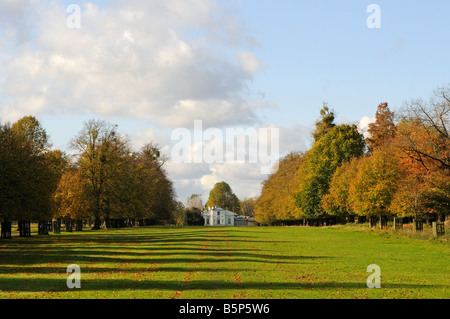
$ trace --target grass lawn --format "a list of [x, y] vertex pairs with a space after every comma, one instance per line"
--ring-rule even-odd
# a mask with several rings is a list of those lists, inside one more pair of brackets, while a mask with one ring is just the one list
[[[116, 230], [87, 231], [9, 240], [0, 240], [0, 298], [207, 298], [229, 299], [302, 298], [450, 298], [450, 250], [447, 243], [386, 236], [366, 231], [334, 227], [324, 228], [290, 227], [210, 228], [200, 227], [136, 227]], [[71, 263], [81, 266], [81, 289], [68, 289], [66, 285], [67, 274], [66, 269]], [[381, 267], [381, 289], [370, 289], [366, 287], [367, 267], [375, 263]]]

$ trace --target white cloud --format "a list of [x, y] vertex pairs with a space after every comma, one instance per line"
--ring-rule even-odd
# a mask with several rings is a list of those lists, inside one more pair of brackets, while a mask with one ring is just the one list
[[360, 133], [364, 135], [366, 138], [370, 136], [369, 132], [368, 134], [369, 125], [370, 123], [374, 123], [375, 121], [375, 117], [363, 116], [359, 121], [358, 125], [358, 129]]
[[19, 111], [17, 111], [13, 109], [4, 109], [0, 108], [0, 119], [2, 123], [7, 123], [5, 122], [13, 123], [15, 122], [22, 117], [26, 115], [25, 114]]
[[[170, 156], [170, 129], [178, 127], [192, 128], [195, 120], [203, 120], [203, 129], [233, 127], [272, 127], [261, 122], [258, 113], [261, 109], [277, 107], [271, 103], [261, 100], [262, 92], [253, 97], [249, 84], [264, 64], [251, 50], [258, 45], [258, 40], [249, 35], [243, 22], [218, 0], [112, 1], [102, 6], [87, 2], [82, 5], [80, 30], [66, 28], [66, 9], [61, 3], [50, 1], [24, 1], [20, 2], [0, 0], [0, 32], [8, 36], [0, 38], [0, 119], [14, 121], [24, 115], [88, 115], [128, 120], [147, 120], [154, 124], [154, 128], [136, 128], [130, 137], [135, 149], [150, 141], [158, 143], [163, 153]], [[201, 193], [206, 199], [215, 182], [226, 181], [240, 198], [258, 195], [264, 175], [260, 171], [260, 165], [247, 163], [203, 164], [180, 164], [169, 161], [166, 165], [169, 176], [174, 182], [179, 199], [183, 201], [193, 193]], [[303, 148], [305, 144], [302, 127], [280, 128], [280, 151]]]
[[[0, 8], [7, 8], [17, 19], [6, 19], [0, 25], [0, 31], [15, 28], [16, 32], [10, 32], [8, 53], [0, 55], [1, 61], [5, 68], [0, 84], [1, 111], [8, 113], [15, 112], [27, 114], [93, 114], [104, 117], [113, 116], [127, 118], [152, 119], [163, 125], [172, 127], [192, 125], [194, 119], [205, 119], [215, 126], [227, 125], [231, 123], [248, 123], [256, 121], [258, 117], [255, 112], [264, 103], [245, 103], [251, 96], [247, 86], [262, 64], [255, 55], [248, 50], [253, 44], [242, 23], [217, 0], [198, 0], [194, 1], [174, 0], [145, 2], [139, 1], [113, 1], [104, 7], [89, 3], [82, 5], [80, 29], [68, 29], [65, 22], [65, 7], [55, 2], [24, 2], [19, 6], [0, 0]], [[37, 18], [29, 20], [23, 12], [33, 12]], [[18, 44], [11, 49], [14, 39]]]
[[[166, 167], [177, 188], [177, 193], [181, 201], [193, 194], [202, 194], [205, 202], [211, 190], [217, 182], [225, 181], [230, 185], [237, 196], [242, 199], [246, 197], [257, 196], [261, 190], [262, 181], [268, 177], [262, 173], [261, 168], [266, 166], [260, 160], [258, 152], [258, 163], [251, 163], [248, 156], [255, 148], [260, 151], [268, 151], [267, 156], [275, 149], [280, 157], [292, 151], [305, 151], [308, 147], [308, 142], [311, 132], [311, 128], [296, 124], [291, 127], [279, 127], [279, 140], [263, 139], [259, 130], [247, 130], [244, 126], [242, 133], [248, 137], [254, 136], [258, 144], [252, 146], [248, 144], [239, 146], [236, 142], [228, 140], [225, 130], [218, 130], [219, 136], [214, 135], [215, 140], [210, 140], [206, 133], [209, 127], [202, 127], [203, 133], [203, 140], [195, 142], [191, 131], [186, 146], [192, 154], [200, 150], [199, 157], [202, 161], [201, 163], [180, 163], [173, 160], [168, 162]], [[215, 152], [220, 149], [222, 162], [209, 161], [208, 153], [216, 146]], [[243, 161], [237, 158], [236, 151], [243, 151], [247, 155]], [[267, 123], [261, 128], [276, 128], [275, 124]], [[279, 157], [277, 156], [271, 163], [275, 164]], [[187, 162], [193, 158], [183, 157]], [[182, 141], [177, 139], [176, 143]], [[208, 150], [208, 146], [213, 147]], [[271, 144], [276, 142], [278, 145]], [[267, 142], [267, 150], [265, 147]]]
[[205, 195], [209, 195], [209, 191], [214, 187], [215, 183], [223, 181], [229, 184], [235, 194], [241, 199], [242, 199], [259, 195], [261, 188], [261, 182], [268, 176], [260, 174], [260, 166], [256, 164], [240, 163], [227, 163], [225, 164], [216, 164], [211, 167], [211, 173], [208, 175], [204, 175], [201, 179], [201, 183], [203, 187]]
[[179, 163], [169, 162], [164, 166], [170, 173], [171, 178], [175, 180], [200, 180], [201, 176], [210, 174], [211, 170], [210, 169], [209, 164], [203, 163], [197, 164]]
[[228, 125], [249, 123], [253, 123], [257, 121], [257, 117], [254, 112], [255, 108], [246, 103], [241, 98], [237, 97], [232, 99], [224, 100], [214, 99], [214, 98], [203, 100], [180, 100], [172, 107], [172, 113], [165, 116], [161, 120], [163, 124], [173, 127], [184, 127], [189, 128], [193, 126], [195, 120], [202, 120], [205, 126], [212, 127], [222, 127]]
[[293, 151], [306, 151], [310, 146], [312, 130], [312, 127], [308, 127], [297, 123], [289, 127], [280, 127], [280, 154], [286, 154]]
[[260, 69], [261, 65], [261, 63], [254, 53], [250, 52], [238, 52], [237, 55], [240, 64], [242, 69], [249, 75], [252, 76]]
[[170, 154], [170, 142], [168, 136], [163, 132], [158, 131], [150, 127], [146, 127], [146, 128], [133, 132], [130, 138], [131, 142], [135, 150], [142, 148], [146, 144], [151, 143], [158, 144], [162, 153], [167, 156]]

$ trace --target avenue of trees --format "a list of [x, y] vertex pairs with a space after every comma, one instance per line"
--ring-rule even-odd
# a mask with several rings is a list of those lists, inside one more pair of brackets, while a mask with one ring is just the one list
[[144, 146], [138, 151], [133, 151], [128, 140], [118, 132], [117, 126], [101, 120], [92, 120], [85, 123], [83, 129], [71, 142], [71, 149], [76, 153], [70, 157], [60, 150], [53, 150], [47, 133], [36, 118], [29, 116], [11, 124], [0, 124], [0, 216], [3, 239], [11, 236], [11, 221], [18, 221], [20, 236], [30, 236], [30, 221], [39, 221], [39, 233], [45, 234], [51, 226], [57, 230], [63, 220], [66, 227], [70, 227], [76, 220], [77, 230], [81, 230], [83, 223], [92, 222], [93, 229], [116, 227], [134, 224], [145, 225], [172, 220], [172, 215], [176, 208], [174, 189], [163, 167], [165, 159], [160, 153], [158, 146], [150, 143]]
[[376, 112], [375, 122], [369, 125], [368, 135], [365, 139], [354, 124], [335, 124], [335, 114], [325, 104], [321, 112], [313, 136], [314, 142], [310, 150], [303, 153], [293, 152], [279, 160], [279, 168], [263, 184], [262, 192], [254, 207], [255, 217], [258, 222], [268, 224], [278, 224], [293, 222], [315, 224], [354, 221], [368, 221], [372, 224], [378, 220], [384, 225], [389, 218], [425, 219], [444, 221], [446, 215], [450, 215], [450, 87], [443, 87], [436, 90], [428, 103], [419, 99], [405, 103], [404, 107], [395, 112], [390, 110], [387, 103], [380, 104]]
[[[238, 199], [226, 182], [217, 183], [211, 191], [205, 208], [218, 206], [244, 216], [254, 217], [258, 223], [275, 225], [288, 223], [315, 225], [353, 221], [385, 224], [391, 218], [405, 218], [412, 221], [424, 219], [444, 221], [450, 212], [450, 86], [436, 89], [433, 96], [428, 102], [419, 99], [410, 101], [394, 113], [386, 103], [381, 103], [376, 110], [375, 121], [370, 124], [365, 138], [356, 125], [335, 123], [335, 113], [325, 103], [312, 135], [313, 145], [307, 152], [292, 152], [279, 160], [278, 169], [263, 182], [261, 195], [257, 198]], [[94, 229], [138, 225], [144, 226], [161, 223], [174, 223], [178, 225], [203, 225], [200, 207], [185, 207], [175, 200], [174, 188], [164, 168], [166, 158], [160, 153], [158, 145], [150, 143], [136, 151], [132, 149], [130, 141], [118, 131], [117, 126], [102, 120], [92, 120], [85, 123], [82, 130], [70, 141], [72, 156], [53, 148], [45, 130], [35, 117], [27, 116], [12, 124], [0, 124], [0, 208], [1, 238], [11, 238], [12, 221], [17, 222], [20, 236], [30, 236], [31, 221], [38, 222], [38, 234], [47, 234], [49, 229], [58, 232], [63, 222], [67, 231], [71, 231], [73, 224], [80, 231], [86, 223]]]

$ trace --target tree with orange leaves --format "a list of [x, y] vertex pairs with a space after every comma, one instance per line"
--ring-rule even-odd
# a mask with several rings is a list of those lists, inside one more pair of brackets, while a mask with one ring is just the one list
[[381, 103], [378, 107], [376, 114], [376, 119], [374, 123], [370, 123], [369, 126], [368, 132], [370, 135], [370, 137], [366, 138], [366, 142], [370, 151], [372, 152], [374, 148], [390, 142], [391, 139], [395, 137], [396, 133], [396, 128], [394, 120], [394, 113], [389, 110], [388, 103]]
[[296, 206], [295, 202], [294, 193], [298, 190], [299, 184], [303, 177], [301, 176], [302, 172], [300, 168], [303, 164], [305, 159], [305, 154], [302, 153], [292, 152], [279, 160], [278, 170], [270, 175], [267, 180], [263, 182], [262, 191], [260, 196], [256, 201], [254, 209], [254, 215], [256, 220], [261, 223], [273, 223], [280, 220], [292, 220], [302, 218], [302, 211]]
[[55, 213], [54, 218], [59, 218], [82, 219], [89, 217], [93, 209], [93, 203], [89, 201], [89, 197], [87, 193], [87, 186], [85, 181], [83, 180], [81, 170], [71, 169], [63, 173], [54, 196], [58, 209]]
[[329, 193], [323, 197], [322, 203], [322, 207], [328, 215], [333, 215], [341, 217], [345, 217], [353, 220], [354, 215], [355, 215], [350, 204], [349, 197], [349, 189], [352, 181], [358, 173], [358, 164], [361, 158], [359, 157], [354, 157], [337, 168], [333, 175], [330, 182]]
[[430, 212], [436, 212], [441, 221], [445, 220], [445, 216], [450, 214], [450, 87], [437, 89], [434, 93], [434, 97], [427, 103], [420, 99], [415, 100], [407, 103], [404, 107], [401, 114], [401, 120], [398, 126], [398, 137], [396, 144], [403, 156], [403, 162], [406, 170], [418, 178], [423, 179], [425, 188], [423, 192], [424, 207]]
[[401, 171], [398, 158], [390, 145], [379, 146], [370, 156], [362, 158], [358, 164], [357, 173], [355, 177], [351, 182], [349, 188], [349, 199], [351, 208], [357, 215], [362, 216], [377, 217], [381, 220], [382, 218], [390, 215], [390, 210], [391, 202], [398, 188], [398, 182], [401, 175]]

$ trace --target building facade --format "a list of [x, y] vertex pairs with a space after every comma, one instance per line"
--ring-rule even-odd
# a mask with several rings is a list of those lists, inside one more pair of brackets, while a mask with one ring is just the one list
[[205, 226], [234, 226], [235, 224], [235, 218], [236, 214], [232, 212], [219, 207], [215, 207], [202, 212], [202, 217], [204, 218], [205, 222]]
[[205, 221], [205, 226], [249, 226], [248, 218], [244, 216], [239, 216], [232, 212], [219, 207], [213, 207], [208, 210], [202, 212], [202, 216]]

